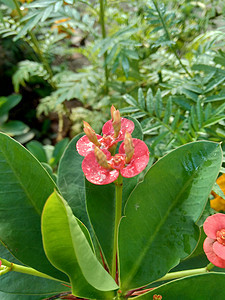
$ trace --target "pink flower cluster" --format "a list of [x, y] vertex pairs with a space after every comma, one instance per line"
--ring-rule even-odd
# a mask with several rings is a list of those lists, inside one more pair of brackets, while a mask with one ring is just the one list
[[207, 237], [204, 242], [203, 247], [205, 253], [209, 261], [216, 266], [221, 268], [225, 268], [225, 214], [219, 213], [213, 215], [208, 217], [204, 223], [203, 228], [207, 236]]
[[[84, 122], [84, 130], [86, 134], [78, 140], [76, 147], [79, 154], [85, 157], [82, 163], [82, 169], [88, 181], [98, 185], [108, 184], [116, 180], [120, 174], [124, 177], [129, 178], [135, 176], [145, 169], [149, 160], [149, 153], [147, 145], [143, 141], [130, 137], [134, 129], [134, 124], [132, 121], [125, 118], [120, 118], [119, 111], [112, 106], [111, 111], [112, 119], [108, 121], [104, 124], [102, 130], [104, 136], [96, 135], [94, 131], [88, 123]], [[115, 154], [116, 147], [119, 141], [123, 141], [119, 148], [119, 153]]]

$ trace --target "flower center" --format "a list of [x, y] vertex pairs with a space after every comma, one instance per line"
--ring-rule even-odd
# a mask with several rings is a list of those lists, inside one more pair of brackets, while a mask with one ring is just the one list
[[221, 229], [223, 230], [217, 231], [216, 236], [217, 237], [217, 241], [223, 245], [225, 245], [225, 229]]
[[121, 154], [115, 154], [115, 156], [113, 156], [110, 160], [109, 162], [108, 160], [108, 164], [114, 169], [120, 170], [120, 169], [124, 168], [125, 164], [125, 162], [126, 156]]
[[109, 136], [103, 135], [103, 137], [99, 140], [101, 144], [102, 145], [107, 148], [110, 148], [115, 142], [114, 138], [112, 136], [108, 135]]

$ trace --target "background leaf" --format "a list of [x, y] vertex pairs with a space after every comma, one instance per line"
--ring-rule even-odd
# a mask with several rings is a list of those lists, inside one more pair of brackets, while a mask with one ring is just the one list
[[41, 143], [37, 141], [33, 140], [31, 141], [30, 142], [26, 144], [27, 149], [41, 162], [43, 162], [47, 163], [47, 158], [46, 153]]
[[197, 244], [199, 237], [199, 229], [196, 223], [202, 212], [205, 206], [207, 198], [216, 179], [221, 166], [222, 156], [221, 150], [218, 144], [211, 142], [194, 142], [181, 147], [171, 152], [158, 161], [148, 172], [145, 177], [143, 182], [140, 183], [133, 192], [130, 197], [125, 210], [125, 217], [121, 221], [119, 231], [119, 246], [120, 278], [121, 286], [123, 291], [143, 286], [163, 276], [182, 259], [189, 255], [193, 251]]

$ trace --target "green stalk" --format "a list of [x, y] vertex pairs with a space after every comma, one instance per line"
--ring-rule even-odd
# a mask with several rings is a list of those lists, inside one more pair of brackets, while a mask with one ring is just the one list
[[167, 274], [161, 278], [155, 281], [155, 282], [167, 280], [176, 279], [184, 277], [193, 275], [197, 275], [207, 273], [215, 266], [211, 263], [210, 263], [206, 266], [207, 267], [194, 269], [181, 271], [176, 272], [172, 272]]
[[8, 261], [4, 259], [0, 258], [1, 262], [2, 260], [2, 265], [6, 266], [8, 268], [7, 272], [8, 272], [12, 271], [21, 273], [31, 275], [48, 279], [62, 282], [62, 281], [48, 275], [38, 271], [34, 269], [29, 267], [23, 266], [17, 264], [11, 263]]
[[[152, 1], [155, 7], [155, 9], [156, 9], [160, 19], [165, 32], [168, 40], [171, 41], [172, 41], [170, 34], [164, 21], [163, 17], [157, 4], [157, 2], [158, 1], [154, 0]], [[177, 53], [175, 48], [174, 45], [171, 45], [170, 47], [178, 61], [179, 61], [179, 63], [184, 70], [188, 75], [188, 76], [192, 78], [192, 77], [191, 73], [190, 73], [182, 62], [180, 58]]]
[[[51, 86], [55, 89], [55, 86], [51, 79], [52, 79], [53, 75], [52, 69], [51, 68], [48, 62], [42, 52], [39, 46], [39, 45], [38, 41], [36, 37], [33, 33], [34, 32], [28, 31], [29, 36], [30, 34], [31, 42], [32, 40], [34, 50], [38, 56], [40, 60], [43, 64], [45, 68], [48, 73], [50, 78], [50, 82]], [[20, 18], [20, 20], [23, 16], [22, 13], [20, 9], [20, 6], [17, 0], [13, 0], [14, 3], [17, 11]]]
[[116, 199], [115, 218], [114, 237], [113, 255], [112, 270], [112, 276], [115, 280], [117, 268], [117, 257], [118, 239], [118, 228], [119, 224], [122, 214], [122, 198], [123, 180], [121, 173], [118, 178], [115, 182], [116, 192]]
[[[102, 34], [102, 38], [105, 39], [106, 37], [105, 20], [105, 10], [106, 0], [99, 0], [100, 6], [100, 13], [99, 17], [100, 21]], [[105, 93], [108, 94], [108, 83], [109, 73], [106, 61], [107, 57], [107, 50], [104, 54], [104, 62], [105, 80]]]

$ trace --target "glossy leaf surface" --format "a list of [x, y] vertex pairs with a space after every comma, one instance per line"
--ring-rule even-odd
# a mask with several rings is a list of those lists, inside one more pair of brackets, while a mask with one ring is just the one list
[[[113, 251], [114, 234], [115, 214], [115, 187], [114, 183], [106, 185], [98, 186], [100, 185], [95, 185], [86, 180], [86, 199], [88, 212], [93, 228], [109, 269], [111, 270], [112, 265]], [[122, 202], [123, 200], [122, 215], [124, 208], [125, 204], [130, 194], [137, 184], [138, 176], [131, 178], [123, 178], [123, 187]]]
[[[43, 278], [20, 273], [16, 272], [9, 272], [0, 277], [0, 292], [6, 293], [13, 294], [17, 294], [15, 295], [21, 294], [24, 296], [28, 295], [32, 295], [33, 297], [40, 295], [38, 299], [42, 299], [48, 296], [57, 294], [71, 290], [61, 283], [56, 281]], [[13, 263], [21, 265], [21, 262], [14, 258], [12, 254], [0, 243], [0, 253], [1, 257]], [[1, 294], [0, 294], [0, 299], [4, 299]]]
[[58, 179], [57, 183], [61, 193], [64, 198], [68, 203], [72, 210], [74, 215], [80, 220], [90, 229], [90, 225], [86, 209], [85, 196], [85, 192], [84, 175], [81, 166], [83, 159], [82, 155], [79, 155], [76, 149], [76, 144], [79, 139], [83, 134], [80, 134], [73, 139], [69, 144], [66, 149], [60, 161], [58, 171]]
[[[105, 270], [99, 262], [93, 252], [71, 209], [63, 198], [55, 191], [48, 199], [43, 210], [42, 219], [42, 231], [44, 247], [46, 254], [48, 258], [54, 266], [64, 272], [69, 276], [72, 287], [73, 294], [77, 296], [91, 298], [96, 298], [100, 299], [106, 297], [104, 291], [111, 291], [117, 289], [117, 285], [110, 275]], [[56, 233], [53, 236], [52, 232]]]
[[86, 186], [86, 194], [87, 208], [88, 212], [93, 228], [102, 251], [108, 265], [110, 270], [112, 265], [113, 249], [113, 238], [115, 218], [115, 188], [114, 183], [109, 184], [100, 186], [101, 185], [95, 185], [86, 180], [85, 184]]
[[192, 276], [174, 281], [163, 285], [160, 287], [149, 292], [144, 295], [139, 296], [134, 299], [141, 300], [148, 300], [153, 299], [153, 295], [157, 294], [162, 296], [162, 299], [171, 300], [188, 300], [192, 299], [201, 300], [211, 299], [224, 300], [225, 273], [211, 273], [194, 276]]
[[123, 291], [143, 286], [163, 276], [172, 268], [178, 264], [180, 260], [190, 255], [196, 246], [199, 238], [199, 229], [196, 223], [204, 208], [209, 194], [218, 174], [221, 165], [222, 157], [220, 146], [212, 142], [194, 142], [181, 147], [171, 152], [158, 161], [147, 173], [143, 181], [138, 185], [129, 198], [125, 211], [125, 218], [122, 219], [119, 230], [119, 247], [120, 273], [121, 286]]
[[4, 134], [0, 133], [0, 184], [1, 188], [0, 197], [0, 239], [8, 248], [13, 255], [23, 263], [51, 276], [58, 278], [62, 280], [67, 280], [67, 277], [52, 266], [49, 262], [44, 252], [42, 243], [41, 230], [41, 215], [44, 204], [49, 195], [51, 194], [56, 186], [45, 170], [37, 160], [22, 146], [17, 142]]

